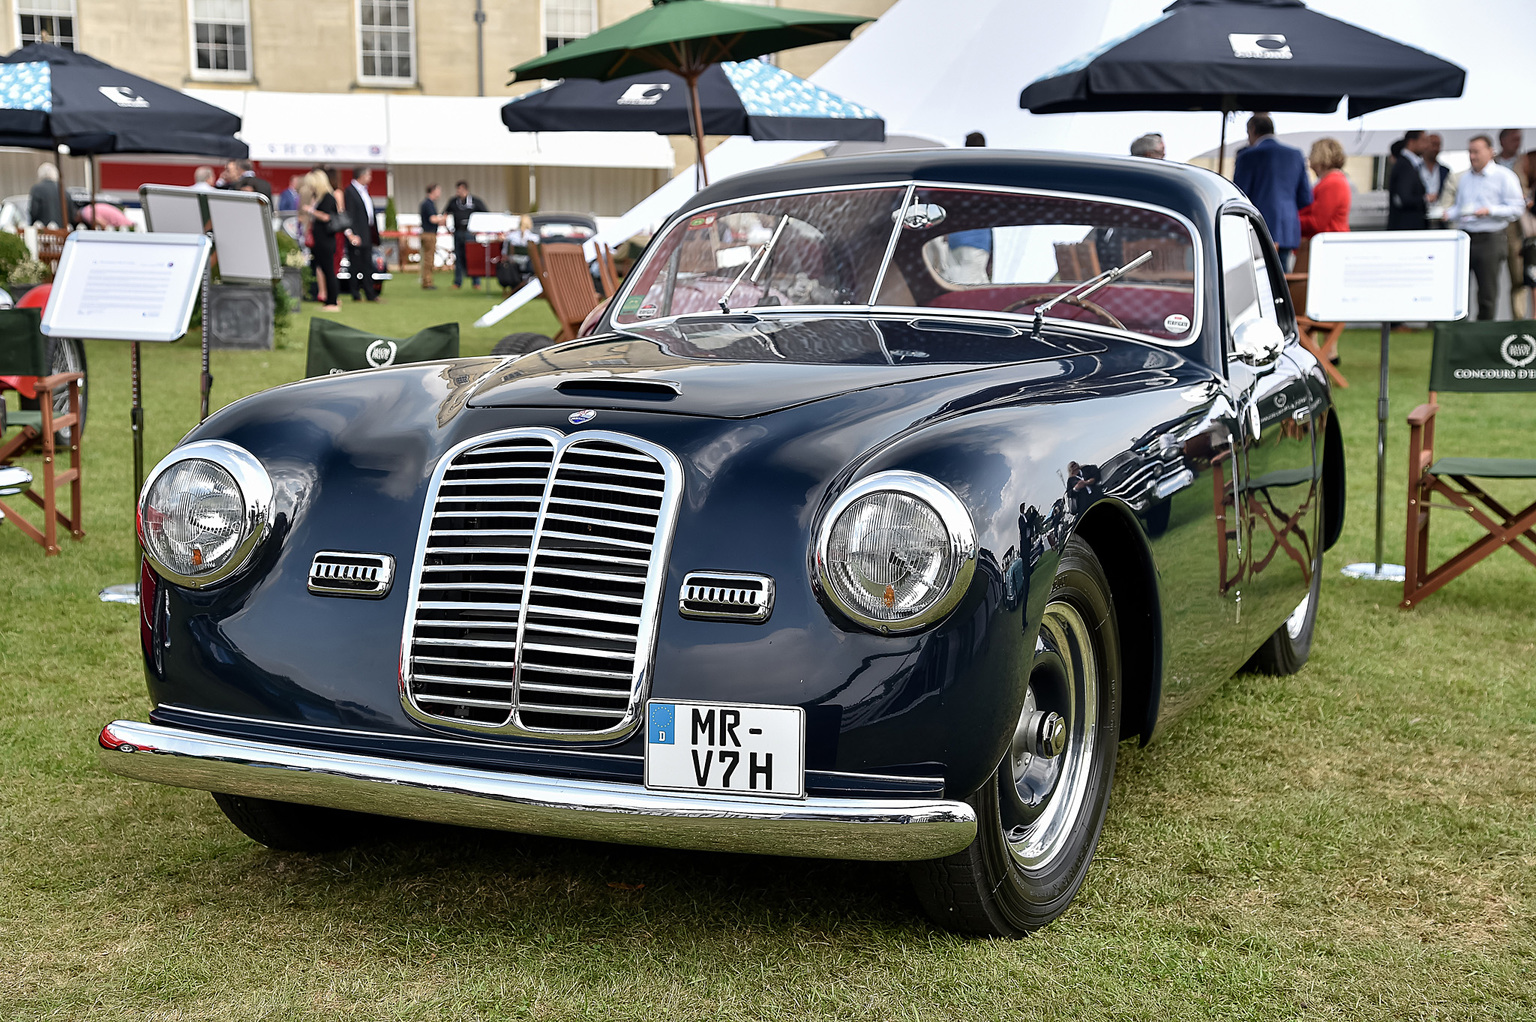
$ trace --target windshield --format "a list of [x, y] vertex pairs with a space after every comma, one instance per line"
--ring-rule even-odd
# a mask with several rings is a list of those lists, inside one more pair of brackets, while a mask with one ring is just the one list
[[682, 219], [652, 247], [614, 321], [622, 325], [691, 312], [720, 311], [723, 298], [730, 310], [784, 306], [867, 305], [906, 189], [897, 187], [826, 192], [742, 201]]
[[[1178, 345], [1194, 338], [1198, 275], [1195, 242], [1185, 222], [1163, 211], [1101, 199], [972, 188], [917, 187], [903, 208], [904, 187], [883, 187], [746, 200], [695, 214], [675, 223], [648, 253], [614, 319], [619, 326], [689, 312], [720, 311], [722, 297], [730, 311], [771, 307], [845, 305], [977, 311], [1032, 316], [1035, 307], [1110, 269], [1150, 252], [1152, 256], [1120, 279], [1083, 298], [1071, 297], [1050, 309], [1046, 318], [1101, 324]], [[894, 229], [899, 237], [882, 279], [879, 270]], [[881, 292], [870, 300], [877, 279]]]

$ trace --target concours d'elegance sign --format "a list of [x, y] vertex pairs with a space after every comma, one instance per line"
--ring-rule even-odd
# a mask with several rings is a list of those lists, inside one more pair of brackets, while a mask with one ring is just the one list
[[1437, 325], [1430, 383], [1430, 390], [1530, 391], [1530, 381], [1536, 380], [1536, 321], [1479, 322]]

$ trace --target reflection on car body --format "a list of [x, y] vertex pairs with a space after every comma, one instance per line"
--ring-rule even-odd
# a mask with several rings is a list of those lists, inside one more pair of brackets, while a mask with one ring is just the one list
[[[762, 853], [908, 861], [921, 902], [939, 923], [965, 933], [1018, 936], [1065, 912], [1086, 877], [1108, 804], [1118, 742], [1147, 739], [1243, 665], [1276, 674], [1300, 669], [1313, 643], [1318, 557], [1338, 534], [1342, 473], [1327, 379], [1300, 347], [1274, 249], [1252, 206], [1215, 174], [1156, 162], [971, 150], [816, 161], [735, 177], [703, 191], [661, 229], [591, 336], [517, 357], [400, 367], [307, 381], [236, 402], [193, 431], [153, 474], [141, 498], [143, 647], [152, 706], [148, 722], [114, 721], [100, 735], [104, 763], [125, 775], [208, 790], [244, 832], [274, 847], [323, 849], [355, 838], [358, 812], [600, 840]], [[1090, 294], [1082, 285], [1115, 266], [1128, 267]]]

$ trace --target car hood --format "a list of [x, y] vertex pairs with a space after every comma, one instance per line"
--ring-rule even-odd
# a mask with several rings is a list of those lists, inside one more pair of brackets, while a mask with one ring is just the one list
[[747, 418], [851, 392], [972, 371], [984, 367], [1100, 351], [1105, 346], [1091, 339], [1058, 335], [1037, 339], [1010, 325], [959, 319], [822, 316], [770, 318], [736, 315], [685, 318], [574, 341], [521, 356], [486, 375], [468, 401], [470, 407], [556, 407], [618, 409], [729, 418]]

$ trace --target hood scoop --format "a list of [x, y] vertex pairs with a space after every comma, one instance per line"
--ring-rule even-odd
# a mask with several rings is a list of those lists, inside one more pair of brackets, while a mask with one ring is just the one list
[[669, 401], [682, 395], [682, 386], [674, 381], [645, 378], [632, 378], [609, 376], [595, 377], [584, 377], [564, 380], [554, 387], [559, 393], [574, 397], [608, 399], [628, 399], [646, 401]]

